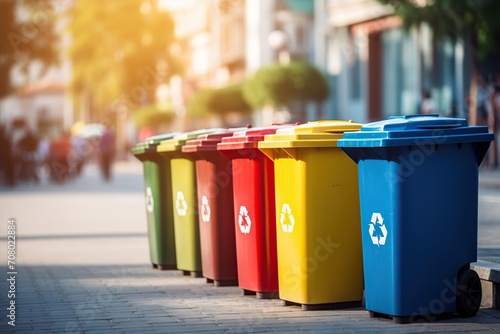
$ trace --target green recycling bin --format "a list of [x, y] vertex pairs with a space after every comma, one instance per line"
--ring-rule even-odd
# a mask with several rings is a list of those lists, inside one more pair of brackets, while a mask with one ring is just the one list
[[170, 133], [151, 137], [133, 147], [132, 152], [136, 158], [143, 162], [144, 183], [150, 256], [153, 268], [163, 270], [176, 269], [176, 260], [174, 230], [172, 198], [171, 181], [170, 162], [155, 151], [159, 143], [163, 140], [170, 139], [180, 133]]
[[183, 145], [189, 140], [197, 138], [200, 135], [207, 134], [222, 130], [218, 128], [205, 129], [179, 134], [170, 139], [165, 140], [160, 143], [157, 148], [157, 152], [162, 156], [170, 160], [171, 176], [172, 200], [175, 237], [175, 248], [177, 268], [182, 271], [184, 275], [190, 275], [193, 277], [202, 277], [202, 271], [198, 214], [196, 172], [195, 163], [191, 156], [186, 154], [181, 151]]

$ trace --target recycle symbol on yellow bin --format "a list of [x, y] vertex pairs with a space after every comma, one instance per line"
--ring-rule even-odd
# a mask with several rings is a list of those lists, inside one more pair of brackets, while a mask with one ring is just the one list
[[284, 232], [287, 233], [292, 233], [293, 231], [295, 222], [290, 205], [288, 203], [284, 203], [280, 214], [280, 223]]
[[178, 191], [177, 193], [176, 204], [176, 210], [179, 216], [185, 216], [187, 213], [187, 203], [185, 199], [184, 195], [182, 191]]

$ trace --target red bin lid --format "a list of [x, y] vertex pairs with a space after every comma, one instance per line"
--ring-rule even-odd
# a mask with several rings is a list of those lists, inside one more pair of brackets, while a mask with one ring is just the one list
[[207, 134], [203, 134], [192, 140], [188, 140], [184, 146], [182, 146], [182, 152], [188, 153], [191, 152], [213, 151], [217, 151], [217, 144], [221, 142], [223, 138], [231, 136], [238, 131], [244, 131], [248, 129], [248, 127], [242, 127], [238, 128], [232, 128], [224, 129], [220, 131], [212, 133]]
[[217, 146], [217, 150], [232, 150], [252, 148], [258, 148], [258, 142], [264, 140], [265, 135], [275, 134], [277, 130], [282, 128], [295, 126], [297, 124], [276, 124], [270, 126], [246, 129], [239, 131], [235, 131], [232, 136], [222, 138], [221, 142]]

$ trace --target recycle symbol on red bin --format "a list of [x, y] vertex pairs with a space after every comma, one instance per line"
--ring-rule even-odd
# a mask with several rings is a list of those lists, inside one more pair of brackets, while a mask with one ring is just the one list
[[202, 196], [201, 205], [201, 217], [203, 222], [209, 222], [211, 213], [210, 207], [208, 199], [205, 195]]
[[238, 217], [238, 224], [240, 228], [240, 231], [244, 234], [249, 234], [252, 223], [247, 209], [246, 206], [240, 206], [240, 209]]

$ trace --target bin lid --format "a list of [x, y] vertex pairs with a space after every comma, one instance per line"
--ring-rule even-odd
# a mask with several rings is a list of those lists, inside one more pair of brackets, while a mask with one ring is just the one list
[[137, 144], [131, 150], [134, 155], [138, 155], [147, 153], [156, 152], [156, 146], [163, 140], [170, 139], [176, 135], [181, 134], [178, 132], [174, 132], [172, 133], [168, 133], [150, 137], [148, 138], [144, 141]]
[[238, 128], [228, 128], [217, 131], [212, 133], [208, 133], [199, 135], [196, 139], [187, 140], [184, 146], [182, 146], [182, 152], [188, 153], [191, 152], [214, 151], [217, 151], [217, 144], [221, 142], [222, 138], [232, 136], [234, 132], [241, 131], [248, 129], [250, 127], [240, 127]]
[[362, 125], [354, 122], [351, 120], [347, 121], [343, 120], [323, 120], [321, 121], [309, 122], [305, 124], [278, 129], [275, 134], [265, 136], [264, 140], [258, 143], [258, 148], [278, 148], [307, 147], [333, 147], [337, 146], [337, 141], [343, 138], [342, 134], [347, 131], [356, 131], [360, 129]]
[[196, 139], [199, 135], [212, 133], [215, 132], [219, 132], [223, 130], [222, 128], [211, 128], [207, 129], [201, 129], [194, 131], [176, 134], [173, 138], [161, 141], [157, 148], [157, 152], [166, 152], [181, 151], [183, 145], [189, 140]]
[[258, 142], [264, 140], [265, 135], [275, 134], [277, 130], [294, 126], [294, 124], [275, 124], [267, 127], [252, 128], [234, 132], [233, 136], [222, 138], [222, 142], [217, 145], [217, 150], [232, 150], [252, 148], [258, 148]]
[[423, 144], [421, 140], [426, 139], [425, 144], [429, 144], [429, 139], [436, 144], [445, 144], [475, 142], [488, 142], [493, 140], [493, 134], [488, 132], [487, 126], [469, 126], [466, 120], [462, 118], [457, 118], [441, 117], [438, 115], [412, 115], [410, 116], [394, 116], [390, 117], [386, 120], [365, 124], [359, 131], [355, 132], [345, 133], [342, 140], [339, 143], [339, 147], [379, 147], [410, 146]]

